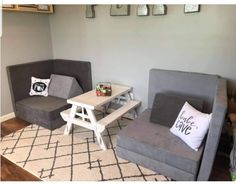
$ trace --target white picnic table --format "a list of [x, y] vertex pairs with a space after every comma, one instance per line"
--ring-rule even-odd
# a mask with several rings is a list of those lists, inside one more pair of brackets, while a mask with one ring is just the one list
[[[130, 94], [132, 87], [121, 85], [116, 84], [112, 84], [112, 95], [103, 97], [104, 96], [97, 96], [95, 89], [81, 95], [71, 98], [66, 101], [73, 106], [71, 108], [66, 110], [61, 113], [62, 118], [67, 122], [64, 134], [67, 135], [69, 134], [71, 130], [72, 124], [78, 125], [94, 131], [98, 142], [101, 148], [104, 150], [107, 148], [102, 137], [102, 133], [109, 124], [121, 117], [128, 112], [132, 110], [134, 111], [134, 116], [138, 116], [135, 108], [140, 105], [141, 101], [133, 100]], [[119, 108], [106, 116], [100, 120], [97, 120], [95, 114], [94, 110], [101, 110], [101, 106], [106, 110], [108, 105], [116, 99], [119, 104], [119, 99], [123, 99], [125, 103]]]

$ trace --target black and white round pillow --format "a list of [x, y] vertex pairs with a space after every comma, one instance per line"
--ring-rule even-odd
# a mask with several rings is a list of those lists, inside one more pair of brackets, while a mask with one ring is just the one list
[[29, 95], [32, 96], [36, 95], [43, 96], [48, 96], [48, 89], [50, 81], [50, 79], [43, 79], [32, 77], [31, 78], [31, 87]]

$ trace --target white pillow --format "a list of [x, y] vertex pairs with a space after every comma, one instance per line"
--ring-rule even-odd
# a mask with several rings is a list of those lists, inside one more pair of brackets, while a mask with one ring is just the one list
[[190, 105], [189, 103], [185, 102], [185, 103], [180, 112], [173, 126], [171, 127], [170, 132], [182, 139], [186, 144], [196, 151], [197, 151], [201, 144], [208, 130], [211, 118], [211, 114], [207, 114], [200, 112]]
[[31, 87], [29, 95], [31, 96], [36, 95], [44, 96], [48, 96], [48, 88], [50, 81], [50, 79], [43, 79], [32, 77], [31, 78]]

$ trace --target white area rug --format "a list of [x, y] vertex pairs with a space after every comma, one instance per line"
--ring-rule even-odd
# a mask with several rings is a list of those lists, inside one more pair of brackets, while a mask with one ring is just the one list
[[65, 126], [55, 130], [51, 131], [36, 125], [31, 125], [7, 136], [1, 138], [1, 154], [8, 159], [43, 180], [48, 180], [57, 181], [61, 180], [68, 181], [82, 180], [99, 181], [105, 181], [109, 180], [120, 181], [166, 181], [170, 179], [162, 175], [157, 174], [152, 171], [117, 157], [115, 152], [116, 140], [116, 136], [120, 129], [130, 122], [128, 119], [122, 119], [111, 124], [104, 133], [104, 139], [108, 146], [108, 150], [105, 151], [101, 150], [92, 131], [75, 125], [72, 132], [70, 135], [63, 135]]

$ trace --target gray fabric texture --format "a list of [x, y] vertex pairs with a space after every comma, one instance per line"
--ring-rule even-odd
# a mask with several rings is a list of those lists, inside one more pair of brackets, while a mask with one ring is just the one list
[[75, 96], [82, 94], [83, 92], [82, 88], [80, 86], [74, 77], [66, 76], [62, 75], [52, 74], [50, 78], [49, 93], [50, 96], [53, 96], [65, 99], [68, 99]]
[[225, 122], [225, 117], [227, 110], [227, 91], [226, 80], [222, 79], [219, 79], [218, 84], [215, 95], [215, 100], [214, 98], [212, 117], [207, 137], [206, 144], [199, 172], [198, 179], [196, 179], [200, 181], [204, 181], [208, 180], [209, 176], [210, 176], [215, 157], [219, 142], [223, 125]]
[[212, 104], [214, 100], [215, 92], [217, 87], [218, 77], [217, 75], [210, 75], [197, 73], [165, 70], [155, 69], [151, 69], [149, 74], [149, 78], [148, 101], [148, 108], [152, 108], [153, 101], [156, 93], [162, 93], [177, 94], [183, 96], [191, 96], [191, 97], [203, 100], [204, 102], [203, 113], [212, 113]]
[[66, 60], [57, 59], [53, 60], [53, 74], [65, 75], [66, 76], [71, 76], [75, 78], [82, 88], [84, 93], [89, 91], [92, 90], [92, 80], [91, 63], [86, 61], [80, 61]]
[[161, 174], [172, 178], [172, 180], [187, 181], [193, 181], [196, 179], [195, 175], [174, 167], [165, 163], [151, 159], [152, 158], [147, 157], [136, 152], [133, 152], [128, 149], [120, 147], [121, 146], [116, 146], [116, 152], [119, 157], [125, 159], [134, 163], [137, 164]]
[[198, 170], [199, 162], [203, 151], [203, 147], [201, 146], [198, 152], [193, 150], [185, 144], [182, 140], [170, 133], [169, 128], [161, 125], [152, 123], [148, 121], [150, 116], [151, 110], [147, 109], [138, 117], [140, 118], [133, 121], [135, 122], [130, 123], [126, 128], [121, 130], [117, 137], [117, 145], [121, 147], [145, 156], [157, 161], [162, 162], [174, 167], [185, 171], [192, 174], [196, 174]]
[[13, 105], [14, 111], [15, 109], [15, 102], [16, 102], [25, 98], [29, 97], [29, 93], [31, 85], [31, 77], [33, 76], [37, 78], [45, 79], [49, 79], [53, 71], [53, 64], [52, 60], [46, 60], [48, 61], [44, 61], [34, 62], [22, 64], [10, 66], [7, 67], [8, 76], [9, 84], [11, 92]]
[[[28, 99], [29, 97], [29, 91], [31, 83], [31, 78], [32, 76], [44, 79], [49, 78], [51, 74], [57, 74], [69, 76], [74, 77], [81, 86], [84, 93], [92, 89], [91, 62], [80, 61], [64, 60], [57, 59], [55, 60], [48, 60], [28, 63], [10, 66], [7, 67], [8, 77], [12, 100], [14, 111], [16, 116], [31, 123], [37, 124], [49, 129], [54, 129], [60, 126], [65, 123], [60, 116], [59, 112], [71, 106], [63, 103], [59, 104], [58, 99], [51, 100], [52, 97], [48, 97], [51, 101], [50, 105], [46, 99], [38, 100], [37, 98], [38, 105], [34, 103], [34, 101]], [[72, 82], [72, 87], [71, 91], [76, 93], [73, 89], [77, 87]], [[54, 106], [48, 107], [49, 106], [54, 104], [58, 106]], [[75, 95], [72, 92], [71, 96]], [[66, 102], [65, 100], [62, 101]]]
[[[177, 71], [172, 71], [155, 69], [151, 69], [149, 74], [148, 107], [151, 108], [156, 93], [160, 93], [177, 94], [182, 96], [193, 97], [204, 101], [203, 113], [212, 113], [212, 117], [207, 135], [204, 142], [205, 143], [204, 147], [202, 146], [203, 153], [201, 157], [195, 153], [189, 153], [182, 147], [175, 148], [173, 145], [167, 146], [168, 140], [174, 140], [167, 134], [163, 134], [164, 132], [163, 128], [168, 128], [158, 124], [145, 124], [150, 120], [144, 116], [138, 118], [133, 122], [137, 124], [131, 124], [122, 130], [119, 135], [117, 143], [119, 148], [122, 148], [122, 153], [120, 157], [125, 156], [125, 158], [133, 162], [140, 161], [140, 164], [151, 169], [155, 169], [154, 164], [158, 160], [162, 160], [164, 167], [161, 164], [159, 168], [164, 170], [160, 173], [167, 174], [171, 178], [177, 180], [192, 180], [205, 181], [209, 179], [211, 172], [221, 133], [222, 127], [224, 123], [227, 106], [227, 95], [226, 80], [216, 75], [211, 75]], [[159, 151], [155, 154], [160, 156], [160, 159], [158, 157], [153, 160], [155, 152], [149, 152], [152, 146], [152, 151]], [[186, 158], [196, 162], [195, 166], [190, 162], [184, 162]], [[170, 154], [175, 153], [175, 161], [170, 159]], [[158, 136], [158, 140], [152, 141], [156, 132]], [[164, 156], [162, 149], [164, 145], [167, 156]], [[193, 176], [191, 177], [187, 175], [191, 170]], [[182, 172], [186, 172], [181, 177], [176, 174], [182, 174]], [[176, 168], [167, 168], [169, 166]], [[137, 145], [138, 142], [142, 144]], [[161, 159], [162, 156], [165, 160]], [[151, 131], [153, 130], [159, 130], [157, 131]], [[152, 127], [155, 125], [156, 128]]]
[[28, 117], [30, 116], [31, 117], [34, 119], [34, 123], [37, 123], [38, 120], [41, 120], [43, 122], [47, 122], [47, 120], [53, 120], [59, 117], [61, 111], [65, 110], [68, 106], [66, 100], [52, 96], [43, 97], [39, 96], [33, 96], [20, 101], [16, 102], [16, 106], [17, 110]]
[[67, 124], [66, 123], [61, 117], [56, 118], [58, 119], [52, 120], [46, 120], [46, 123], [45, 120], [38, 119], [36, 123], [35, 121], [35, 118], [31, 116], [28, 116], [23, 113], [22, 114], [22, 110], [19, 111], [15, 111], [17, 112], [15, 113], [17, 117], [30, 123], [34, 123], [38, 125], [47, 129], [52, 130], [59, 128], [63, 125]]
[[157, 123], [168, 127], [172, 127], [179, 113], [183, 106], [186, 101], [192, 106], [199, 111], [202, 111], [203, 106], [203, 102], [201, 99], [197, 99], [189, 97], [184, 97], [176, 95], [165, 94], [161, 93], [157, 93], [155, 96], [153, 103], [152, 109], [150, 117], [150, 121], [154, 123]]

